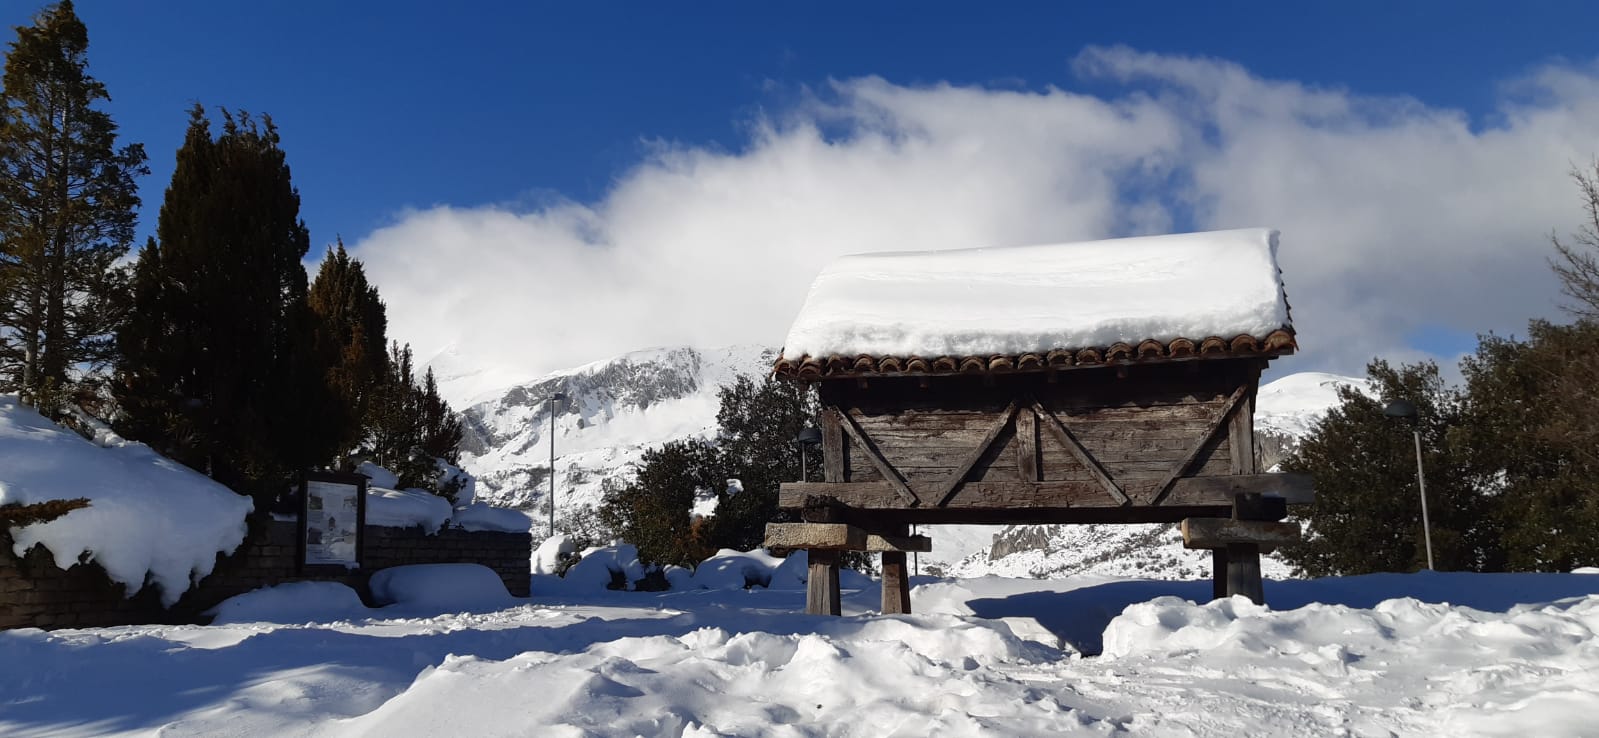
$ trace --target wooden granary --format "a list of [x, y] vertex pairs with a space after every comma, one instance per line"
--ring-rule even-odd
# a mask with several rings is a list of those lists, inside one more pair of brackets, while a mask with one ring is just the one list
[[1182, 523], [1186, 546], [1213, 550], [1217, 595], [1244, 594], [1261, 602], [1260, 552], [1297, 539], [1298, 525], [1280, 522], [1288, 504], [1311, 500], [1308, 478], [1261, 472], [1253, 440], [1253, 404], [1262, 371], [1273, 358], [1293, 353], [1297, 346], [1276, 258], [1278, 234], [1265, 228], [1043, 246], [850, 256], [834, 262], [815, 281], [773, 371], [778, 377], [819, 385], [825, 481], [783, 484], [779, 504], [804, 522], [769, 524], [767, 545], [810, 552], [808, 613], [839, 613], [838, 554], [849, 549], [883, 553], [883, 612], [909, 612], [906, 552], [929, 550], [928, 538], [909, 535], [910, 525], [945, 523]]

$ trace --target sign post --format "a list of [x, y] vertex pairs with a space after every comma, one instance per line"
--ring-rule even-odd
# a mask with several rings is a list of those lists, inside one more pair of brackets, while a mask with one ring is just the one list
[[303, 473], [299, 491], [299, 528], [300, 532], [299, 565], [301, 572], [340, 574], [361, 568], [366, 510], [366, 477], [362, 475], [314, 471]]

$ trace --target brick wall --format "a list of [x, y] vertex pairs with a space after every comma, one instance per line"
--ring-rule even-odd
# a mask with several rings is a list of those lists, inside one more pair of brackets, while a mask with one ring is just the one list
[[0, 527], [0, 628], [34, 627], [55, 628], [150, 623], [202, 623], [204, 611], [231, 597], [257, 588], [290, 581], [314, 580], [343, 582], [353, 588], [371, 605], [367, 581], [372, 572], [392, 566], [431, 563], [480, 563], [496, 571], [512, 595], [529, 596], [531, 541], [529, 533], [475, 532], [450, 529], [429, 536], [420, 528], [367, 527], [364, 533], [363, 571], [344, 575], [302, 576], [296, 564], [298, 533], [294, 523], [274, 521], [254, 530], [234, 556], [220, 557], [214, 571], [170, 608], [162, 607], [154, 589], [148, 586], [129, 599], [122, 584], [113, 583], [96, 563], [80, 563], [65, 570], [56, 567], [52, 554], [37, 545], [21, 557], [14, 555], [10, 534]]

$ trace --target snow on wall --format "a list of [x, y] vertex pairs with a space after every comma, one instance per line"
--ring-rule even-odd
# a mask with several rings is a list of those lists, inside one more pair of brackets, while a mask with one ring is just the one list
[[1010, 354], [1064, 348], [1103, 347], [1119, 342], [1246, 335], [1262, 337], [1291, 323], [1276, 260], [1278, 232], [1266, 229], [1245, 229], [1038, 246], [854, 255], [835, 260], [818, 275], [784, 343], [786, 357], [839, 355], [952, 356]]
[[38, 543], [50, 551], [58, 568], [68, 569], [85, 556], [102, 567], [112, 581], [123, 584], [130, 595], [142, 589], [148, 579], [158, 587], [163, 605], [172, 606], [194, 581], [211, 573], [218, 554], [232, 553], [244, 539], [251, 500], [182, 465], [158, 455], [146, 445], [106, 436], [104, 448], [46, 419], [11, 396], [0, 397], [0, 504], [28, 504], [61, 499], [88, 498], [90, 506], [49, 522], [12, 530], [13, 552], [19, 556]]

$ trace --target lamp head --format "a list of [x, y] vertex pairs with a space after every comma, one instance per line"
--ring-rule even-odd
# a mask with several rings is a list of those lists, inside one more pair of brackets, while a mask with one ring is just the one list
[[1388, 403], [1384, 409], [1384, 415], [1391, 418], [1404, 419], [1413, 421], [1417, 419], [1419, 415], [1418, 410], [1414, 403], [1407, 400], [1400, 399]]

